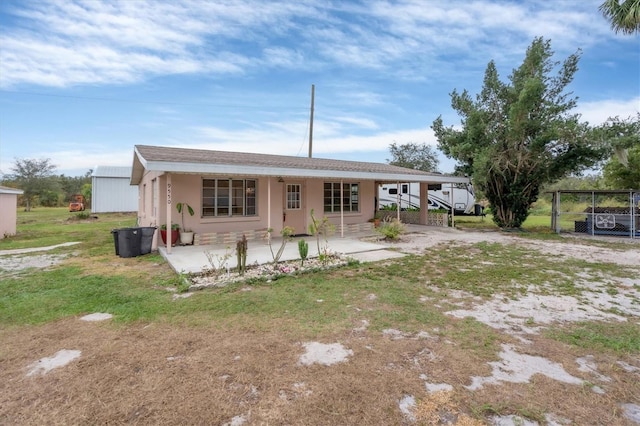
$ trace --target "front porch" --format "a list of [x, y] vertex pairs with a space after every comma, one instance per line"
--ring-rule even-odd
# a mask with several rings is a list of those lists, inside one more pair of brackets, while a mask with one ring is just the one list
[[[206, 269], [219, 268], [221, 264], [211, 265], [209, 257], [217, 263], [222, 263], [225, 268], [234, 269], [237, 265], [235, 246], [236, 241], [204, 245], [178, 246], [172, 247], [171, 252], [167, 253], [167, 247], [163, 246], [158, 247], [159, 252], [177, 273], [200, 273]], [[336, 233], [329, 237], [326, 244], [332, 253], [337, 253], [351, 257], [361, 262], [376, 261], [404, 256], [404, 254], [393, 250], [389, 250], [387, 246], [373, 241], [371, 237], [380, 236], [372, 229], [359, 232], [353, 232], [343, 237]], [[264, 264], [274, 262], [267, 240], [259, 238], [248, 242], [247, 259], [247, 265]], [[295, 260], [300, 258], [298, 251], [298, 240], [303, 239], [309, 244], [308, 258], [318, 257], [317, 242], [315, 237], [294, 237], [286, 245], [282, 255], [279, 261]], [[429, 226], [419, 225], [407, 225], [407, 232], [412, 233], [416, 232], [421, 233], [428, 232]], [[282, 237], [274, 237], [271, 241], [272, 250], [276, 253], [282, 242]], [[321, 248], [325, 246], [325, 240], [321, 237], [320, 244]]]

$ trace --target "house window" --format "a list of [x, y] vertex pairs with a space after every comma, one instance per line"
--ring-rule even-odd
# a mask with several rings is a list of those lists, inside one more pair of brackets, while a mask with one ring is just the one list
[[297, 210], [301, 208], [301, 184], [286, 184], [286, 201], [287, 209], [292, 210]]
[[359, 211], [359, 183], [343, 183], [341, 192], [341, 184], [338, 182], [324, 182], [324, 212], [330, 213], [333, 212], [340, 212], [341, 205], [343, 205], [344, 212], [355, 212]]
[[255, 180], [231, 179], [203, 179], [202, 188], [202, 217], [251, 216], [256, 215], [256, 199], [257, 193]]

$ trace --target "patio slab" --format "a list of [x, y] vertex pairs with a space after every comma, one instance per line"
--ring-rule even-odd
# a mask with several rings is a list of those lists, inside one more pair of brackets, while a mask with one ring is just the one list
[[[163, 246], [158, 247], [159, 252], [177, 273], [199, 273], [212, 267], [209, 257], [213, 260], [216, 268], [222, 267], [231, 269], [236, 267], [237, 263], [235, 245], [199, 245], [197, 246], [176, 246], [171, 248], [171, 253], [167, 253], [167, 248]], [[327, 246], [331, 252], [343, 254], [363, 262], [377, 261], [405, 256], [405, 254], [396, 251], [390, 250], [386, 246], [372, 242], [363, 241], [355, 237], [333, 237], [329, 239]], [[274, 260], [269, 246], [264, 240], [252, 240], [248, 242], [247, 259], [247, 265], [270, 263]], [[309, 246], [308, 258], [318, 257], [318, 252], [316, 239], [312, 237], [296, 238], [288, 242], [280, 259], [282, 261], [299, 259], [298, 246], [298, 240], [302, 239], [306, 240]], [[272, 248], [274, 253], [278, 251], [282, 240], [275, 237], [272, 241]], [[325, 242], [321, 239], [320, 246], [324, 246]]]

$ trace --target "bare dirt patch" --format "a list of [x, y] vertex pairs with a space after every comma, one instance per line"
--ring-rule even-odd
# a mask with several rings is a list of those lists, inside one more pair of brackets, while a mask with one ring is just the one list
[[[451, 313], [449, 325], [412, 332], [394, 328], [372, 329], [378, 295], [364, 290], [362, 307], [351, 328], [320, 336], [293, 335], [274, 325], [271, 330], [259, 332], [244, 324], [210, 322], [206, 327], [145, 323], [124, 326], [108, 321], [97, 322], [71, 318], [44, 325], [0, 330], [0, 406], [0, 424], [249, 424], [341, 424], [348, 425], [411, 424], [575, 424], [632, 425], [640, 423], [640, 354], [591, 353], [544, 337], [539, 329], [563, 323], [579, 310], [581, 319], [619, 321], [623, 318], [640, 319], [638, 304], [623, 305], [625, 311], [614, 314], [606, 310], [625, 299], [615, 299], [620, 292], [636, 290], [638, 284], [633, 278], [615, 281], [618, 293], [581, 301], [572, 310], [562, 309], [574, 302], [567, 299], [556, 305], [549, 299], [528, 299], [529, 295], [509, 301], [500, 296], [496, 306], [460, 292], [448, 291], [450, 303], [462, 302], [459, 318]], [[544, 247], [544, 251], [597, 262], [604, 258], [626, 267], [637, 268], [635, 245], [626, 250], [597, 247], [601, 255], [597, 260], [580, 243], [533, 241], [490, 233], [434, 232], [427, 235], [412, 235], [388, 246], [416, 254], [444, 242], [468, 243], [486, 241]], [[497, 337], [497, 352], [471, 350], [450, 337], [450, 330], [470, 315], [491, 326]], [[66, 349], [81, 352], [73, 361], [45, 373], [28, 375], [35, 363]], [[324, 355], [341, 353], [340, 362], [300, 362], [318, 342], [324, 342]], [[137, 264], [117, 258], [93, 267], [92, 271], [113, 270], [116, 264], [133, 272]], [[612, 281], [610, 277], [596, 277], [587, 273], [584, 285]], [[147, 273], [154, 265], [145, 263], [140, 273]], [[486, 310], [487, 321], [482, 320], [480, 307]], [[418, 302], [429, 304], [427, 296]]]
[[[640, 394], [640, 372], [630, 373], [616, 363], [621, 359], [599, 356], [589, 362], [597, 367], [597, 375], [587, 371], [576, 361], [578, 354], [560, 344], [535, 337], [526, 356], [550, 359], [578, 382], [570, 383], [537, 374], [523, 381], [487, 382], [478, 390], [469, 390], [474, 377], [489, 377], [499, 363], [492, 359], [478, 359], [452, 342], [426, 333], [394, 338], [389, 334], [367, 330], [357, 334], [324, 336], [353, 352], [346, 361], [327, 366], [321, 364], [301, 365], [300, 359], [306, 352], [303, 342], [277, 332], [257, 333], [225, 327], [193, 328], [147, 324], [118, 327], [108, 322], [86, 322], [74, 318], [38, 327], [0, 332], [1, 340], [13, 344], [4, 346], [0, 360], [0, 381], [11, 385], [0, 389], [0, 424], [132, 423], [144, 424], [201, 424], [223, 424], [244, 418], [245, 424], [396, 424], [411, 423], [399, 401], [408, 394], [416, 399], [415, 417], [425, 416], [425, 405], [435, 390], [428, 384], [449, 383], [447, 404], [436, 411], [453, 419], [473, 417], [472, 407], [506, 404], [542, 413], [553, 413], [573, 420], [572, 424], [634, 424], [621, 416], [620, 400], [635, 405]], [[52, 348], [75, 348], [83, 354], [73, 362], [42, 375], [28, 376], [29, 367], [36, 360], [51, 355]], [[606, 394], [596, 394], [589, 383], [597, 384], [606, 390]], [[640, 360], [626, 357], [623, 362], [638, 368]]]
[[[634, 240], [622, 238], [613, 239], [607, 238], [566, 237], [562, 240], [537, 240], [529, 238], [521, 238], [516, 234], [497, 231], [473, 232], [447, 228], [439, 228], [435, 227], [423, 233], [412, 233], [405, 235], [397, 242], [380, 241], [405, 253], [420, 254], [429, 249], [444, 243], [453, 243], [470, 245], [476, 243], [484, 242], [519, 245], [538, 250], [542, 253], [556, 257], [580, 259], [589, 262], [605, 262], [621, 265], [640, 266], [640, 240]], [[624, 248], [597, 247], [587, 244], [591, 241], [604, 241], [610, 243], [620, 244]]]

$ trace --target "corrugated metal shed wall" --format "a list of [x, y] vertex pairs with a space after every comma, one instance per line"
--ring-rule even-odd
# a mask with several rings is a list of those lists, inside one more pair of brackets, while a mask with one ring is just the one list
[[92, 175], [92, 205], [91, 212], [96, 213], [119, 212], [132, 212], [138, 210], [138, 186], [134, 186], [130, 185], [131, 167], [100, 166], [96, 166]]

